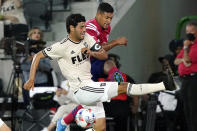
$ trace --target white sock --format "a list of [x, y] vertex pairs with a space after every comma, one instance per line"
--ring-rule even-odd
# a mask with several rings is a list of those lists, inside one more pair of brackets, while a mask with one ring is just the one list
[[164, 86], [163, 82], [159, 82], [161, 83], [147, 84], [128, 84], [127, 90], [127, 94], [130, 95], [143, 95], [156, 92], [160, 91], [165, 90], [165, 86]]

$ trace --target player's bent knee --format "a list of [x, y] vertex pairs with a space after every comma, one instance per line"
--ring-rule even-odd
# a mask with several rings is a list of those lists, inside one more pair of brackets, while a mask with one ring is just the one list
[[96, 119], [96, 122], [94, 126], [95, 131], [106, 131], [106, 119], [104, 118], [100, 118]]

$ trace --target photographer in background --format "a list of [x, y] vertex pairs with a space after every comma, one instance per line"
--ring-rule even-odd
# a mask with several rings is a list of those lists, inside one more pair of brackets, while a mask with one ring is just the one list
[[[109, 102], [105, 102], [103, 103], [105, 111], [107, 117], [112, 117], [114, 118], [115, 126], [115, 131], [125, 131], [129, 130], [127, 129], [128, 127], [134, 130], [134, 123], [131, 123], [131, 127], [129, 127], [128, 120], [129, 116], [131, 116], [132, 120], [134, 120], [134, 116], [136, 115], [139, 103], [138, 104], [139, 97], [137, 96], [128, 97], [127, 95], [123, 94], [122, 94], [112, 98], [113, 99]], [[110, 53], [112, 54], [108, 54], [108, 59], [113, 61], [116, 65], [117, 68], [119, 69], [121, 66], [120, 60], [120, 56]], [[133, 78], [128, 75], [129, 74], [122, 73], [122, 75], [125, 81], [132, 83], [135, 83]], [[108, 78], [106, 78], [100, 78], [97, 80], [101, 81], [105, 81], [103, 80]]]
[[[35, 27], [31, 29], [30, 30], [28, 33], [28, 39], [26, 43], [27, 45], [28, 43], [27, 48], [28, 48], [27, 51], [28, 52], [27, 57], [25, 57], [21, 58], [21, 67], [24, 79], [23, 78], [23, 82], [27, 81], [29, 76], [31, 64], [33, 59], [34, 54], [35, 54], [41, 50], [44, 49], [44, 45], [46, 44], [43, 40], [42, 42], [43, 37], [43, 33], [42, 32], [39, 28]], [[53, 84], [51, 78], [51, 71], [52, 67], [51, 67], [49, 59], [42, 59], [39, 64], [38, 69], [36, 75], [35, 83], [35, 87], [53, 86]], [[23, 89], [23, 96], [25, 105], [28, 105], [29, 103], [29, 93], [28, 91]]]

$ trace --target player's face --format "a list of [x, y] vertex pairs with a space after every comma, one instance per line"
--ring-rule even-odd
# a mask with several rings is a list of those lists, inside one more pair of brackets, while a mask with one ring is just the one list
[[32, 33], [31, 38], [33, 40], [41, 40], [41, 31], [38, 29], [34, 29]]
[[189, 25], [187, 26], [186, 27], [186, 33], [188, 34], [189, 33], [194, 34], [195, 38], [197, 38], [197, 28], [196, 27], [191, 25], [192, 26]]
[[79, 22], [81, 23], [77, 23], [79, 24], [75, 27], [74, 32], [76, 39], [80, 40], [84, 39], [85, 33], [85, 22]]
[[113, 17], [113, 13], [102, 12], [104, 13], [99, 13], [98, 20], [98, 22], [102, 28], [107, 29], [108, 27], [111, 23]]

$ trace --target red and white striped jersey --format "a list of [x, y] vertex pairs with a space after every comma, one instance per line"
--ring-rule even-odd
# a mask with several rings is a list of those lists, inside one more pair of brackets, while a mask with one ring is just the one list
[[91, 19], [86, 22], [86, 31], [89, 35], [93, 36], [96, 41], [101, 45], [104, 43], [108, 42], [108, 38], [111, 30], [111, 28], [109, 25], [107, 29], [103, 29], [98, 23], [96, 20], [96, 18], [92, 19]]

